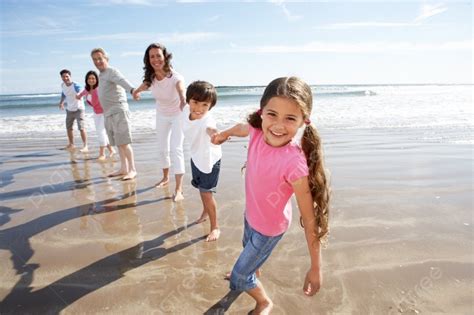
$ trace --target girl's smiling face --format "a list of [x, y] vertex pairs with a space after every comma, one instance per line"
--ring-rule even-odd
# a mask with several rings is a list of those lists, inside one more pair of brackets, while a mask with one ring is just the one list
[[285, 97], [281, 97], [277, 96], [270, 99], [262, 110], [262, 129], [265, 142], [274, 147], [280, 147], [289, 143], [296, 134], [298, 130], [304, 123], [303, 113], [296, 101]]
[[92, 88], [97, 84], [97, 80], [95, 76], [96, 75], [90, 74], [87, 79], [87, 81], [88, 85]]

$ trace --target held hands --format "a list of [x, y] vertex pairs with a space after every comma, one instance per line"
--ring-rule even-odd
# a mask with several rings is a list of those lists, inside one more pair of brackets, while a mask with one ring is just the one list
[[82, 97], [81, 98], [80, 94], [76, 94], [75, 98], [78, 100], [80, 100]]
[[134, 100], [136, 101], [140, 100], [140, 92], [138, 88], [136, 89], [134, 89], [132, 95]]
[[305, 280], [303, 289], [304, 293], [308, 296], [312, 296], [318, 292], [321, 286], [322, 282], [322, 273], [320, 268], [316, 269], [311, 269], [307, 272]]
[[229, 137], [227, 137], [222, 133], [217, 132], [211, 135], [211, 143], [216, 144], [214, 145], [219, 145], [225, 142], [231, 138]]

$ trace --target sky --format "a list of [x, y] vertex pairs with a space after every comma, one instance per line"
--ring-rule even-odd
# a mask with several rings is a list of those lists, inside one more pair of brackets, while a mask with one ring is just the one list
[[43, 0], [1, 0], [0, 5], [0, 94], [59, 92], [61, 82], [59, 71], [64, 68], [71, 70], [73, 81], [83, 84], [85, 72], [95, 69], [90, 57], [91, 48], [102, 47], [110, 54], [109, 65], [120, 70], [132, 84], [138, 86], [143, 78], [143, 55], [148, 45], [153, 42], [163, 43], [173, 55], [172, 63], [175, 70], [183, 75], [187, 83], [200, 79], [219, 85], [265, 85], [276, 77], [295, 75], [312, 84], [392, 84], [415, 83], [473, 83], [473, 1], [330, 1], [308, 2], [278, 1], [221, 1], [217, 2], [193, 1], [109, 0], [57, 1]]

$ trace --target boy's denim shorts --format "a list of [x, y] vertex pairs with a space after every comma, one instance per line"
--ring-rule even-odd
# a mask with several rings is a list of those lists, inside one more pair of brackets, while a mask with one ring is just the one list
[[256, 287], [257, 285], [256, 270], [261, 267], [268, 258], [279, 241], [283, 237], [284, 233], [273, 237], [263, 235], [252, 228], [245, 219], [244, 223], [243, 250], [233, 268], [230, 278], [230, 290], [247, 291]]
[[196, 167], [194, 163], [191, 158], [192, 181], [191, 182], [192, 186], [199, 189], [200, 192], [211, 192], [216, 193], [216, 189], [218, 181], [220, 170], [220, 166], [221, 160], [217, 161], [213, 166], [211, 173], [207, 174], [202, 172]]

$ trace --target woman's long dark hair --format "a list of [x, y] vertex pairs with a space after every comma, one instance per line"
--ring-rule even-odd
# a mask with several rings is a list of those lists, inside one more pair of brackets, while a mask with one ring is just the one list
[[143, 60], [144, 64], [143, 68], [144, 72], [143, 82], [149, 86], [150, 86], [155, 76], [155, 71], [150, 63], [149, 56], [150, 50], [154, 48], [159, 49], [163, 52], [164, 58], [165, 63], [163, 69], [167, 74], [171, 73], [172, 64], [171, 64], [172, 54], [168, 52], [165, 46], [159, 43], [151, 43], [147, 48], [145, 52]]

